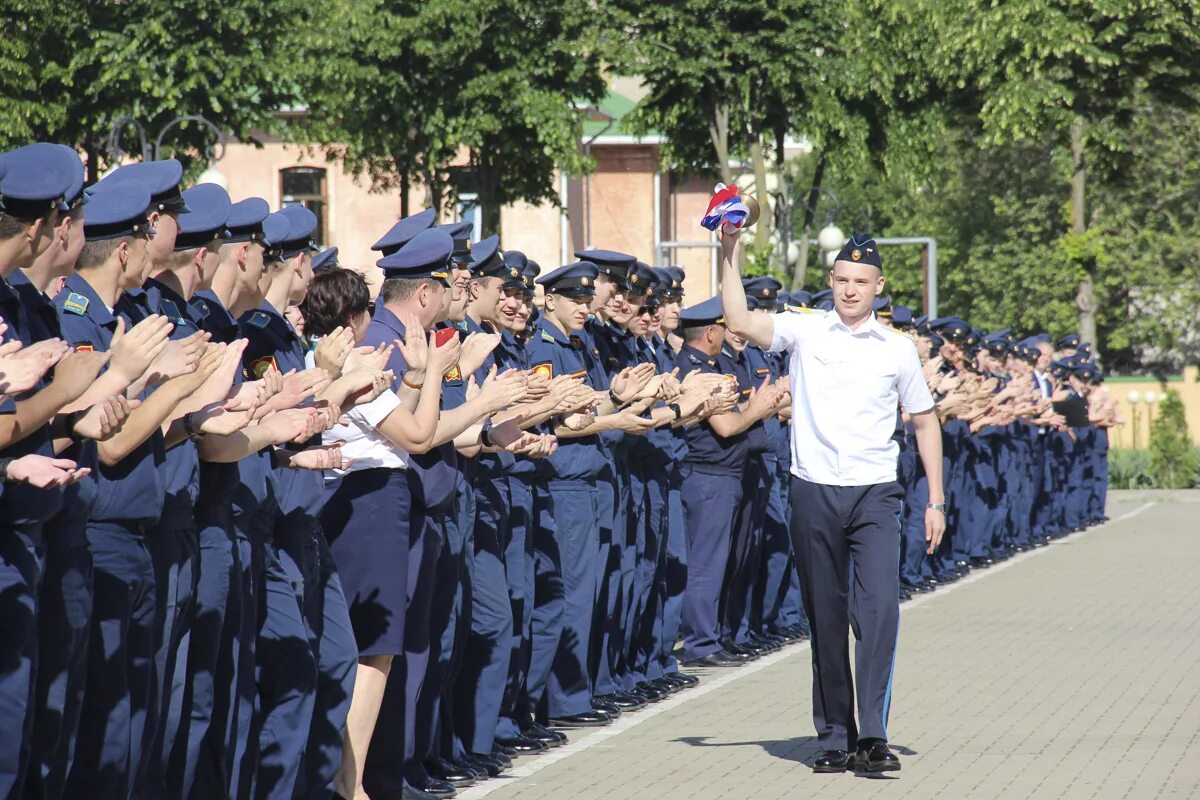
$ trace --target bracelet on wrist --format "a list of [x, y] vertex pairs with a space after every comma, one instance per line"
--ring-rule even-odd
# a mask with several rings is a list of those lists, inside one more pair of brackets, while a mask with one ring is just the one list
[[61, 415], [61, 423], [63, 427], [64, 435], [74, 443], [78, 443], [82, 441], [84, 437], [78, 435], [75, 431], [75, 427], [82, 415], [82, 411], [78, 411], [71, 412]]
[[402, 379], [402, 384], [407, 387], [416, 390], [421, 390], [423, 387], [423, 383], [411, 383], [408, 378], [408, 374], [406, 372]]
[[619, 408], [625, 405], [625, 401], [623, 401], [616, 395], [615, 391], [610, 388], [608, 393], [611, 401], [614, 405]]
[[489, 431], [490, 429], [485, 427], [481, 429], [480, 438], [481, 444], [487, 447], [494, 447], [494, 444], [492, 443]]
[[6, 483], [11, 482], [8, 472], [11, 464], [15, 460], [11, 458], [0, 458], [0, 482]]
[[681, 420], [683, 415], [679, 404], [675, 403], [670, 403], [667, 407], [673, 411], [674, 415], [675, 421]]
[[189, 412], [183, 416], [182, 421], [185, 434], [188, 438], [194, 440], [200, 437], [202, 433], [196, 423], [196, 412]]

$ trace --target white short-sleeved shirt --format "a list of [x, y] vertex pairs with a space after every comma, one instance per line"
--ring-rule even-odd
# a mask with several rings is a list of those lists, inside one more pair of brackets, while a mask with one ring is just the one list
[[803, 313], [785, 312], [774, 316], [773, 352], [790, 352], [790, 376], [793, 405], [791, 427], [792, 473], [803, 480], [827, 485], [860, 486], [896, 481], [899, 445], [893, 440], [898, 404], [911, 414], [927, 411], [934, 406], [914, 344], [906, 336], [882, 326], [873, 315], [854, 332], [843, 324], [835, 311]]
[[[322, 434], [322, 441], [327, 444], [337, 441], [343, 442], [341, 449], [343, 457], [353, 461], [348, 472], [374, 468], [404, 469], [408, 467], [410, 455], [376, 430], [377, 426], [401, 404], [399, 398], [390, 388], [372, 402], [353, 407], [343, 415], [349, 420], [348, 426], [339, 422]], [[306, 363], [310, 368], [316, 365], [312, 351], [306, 355]]]

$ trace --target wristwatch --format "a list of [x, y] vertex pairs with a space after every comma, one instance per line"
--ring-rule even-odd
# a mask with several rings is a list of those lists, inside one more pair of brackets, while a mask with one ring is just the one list
[[182, 420], [184, 432], [188, 439], [195, 440], [201, 437], [203, 433], [196, 424], [195, 416], [197, 412], [189, 412], [183, 416]]
[[946, 513], [946, 503], [927, 503], [927, 509], [934, 510], [938, 511], [944, 514]]

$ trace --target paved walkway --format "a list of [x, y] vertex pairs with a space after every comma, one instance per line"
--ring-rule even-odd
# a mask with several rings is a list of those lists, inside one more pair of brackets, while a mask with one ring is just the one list
[[813, 774], [808, 766], [818, 751], [812, 735], [810, 653], [806, 644], [793, 646], [751, 665], [705, 676], [701, 686], [592, 733], [573, 735], [571, 744], [534, 759], [521, 759], [509, 777], [460, 791], [461, 800], [510, 798], [572, 800], [776, 798], [1178, 798], [1200, 797], [1200, 501], [1199, 494], [1159, 498], [1119, 497], [1109, 504], [1113, 522], [1016, 558], [904, 605], [890, 732], [904, 769], [887, 779]]

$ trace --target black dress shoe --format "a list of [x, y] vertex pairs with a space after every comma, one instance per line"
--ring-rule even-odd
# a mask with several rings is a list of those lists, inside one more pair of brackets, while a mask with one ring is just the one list
[[680, 691], [683, 687], [681, 685], [669, 680], [664, 676], [647, 682], [666, 696]]
[[543, 726], [536, 722], [532, 722], [526, 727], [522, 729], [522, 735], [543, 742], [549, 747], [558, 747], [568, 743], [568, 737], [559, 731], [555, 731]]
[[432, 778], [448, 783], [455, 787], [465, 787], [473, 785], [479, 777], [475, 771], [440, 758], [434, 758], [424, 762], [425, 769]]
[[692, 675], [680, 672], [674, 672], [664, 676], [668, 679], [683, 684], [687, 688], [693, 687], [699, 684], [699, 679]]
[[[430, 778], [420, 785], [410, 784], [405, 786], [405, 791], [412, 789], [422, 793], [422, 800], [424, 796], [439, 798], [451, 798], [455, 796], [456, 792], [454, 786], [450, 783]], [[407, 797], [408, 795], [402, 793], [402, 797]]]
[[865, 740], [860, 742], [855, 757], [855, 768], [861, 772], [874, 773], [889, 771], [897, 771], [901, 769], [899, 760], [889, 749], [885, 740]]
[[615, 720], [621, 716], [622, 710], [614, 704], [610, 702], [604, 702], [593, 699], [592, 702], [593, 709], [608, 715], [610, 719]]
[[651, 702], [657, 702], [665, 698], [669, 693], [669, 691], [654, 686], [648, 681], [642, 681], [635, 685], [636, 692], [644, 696]]
[[593, 709], [579, 714], [550, 719], [549, 723], [552, 727], [570, 729], [605, 726], [611, 724], [613, 718], [605, 712]]
[[436, 800], [441, 796], [424, 791], [408, 785], [403, 785], [400, 797], [404, 800]]
[[844, 772], [851, 767], [853, 757], [850, 752], [843, 750], [826, 750], [814, 761], [813, 772], [818, 773], [837, 773]]
[[902, 587], [898, 591], [898, 598], [899, 602], [903, 602], [911, 600], [912, 595], [909, 591]]
[[535, 739], [528, 738], [523, 736], [518, 736], [513, 738], [497, 739], [496, 744], [506, 747], [514, 751], [517, 756], [527, 755], [540, 753], [549, 749], [548, 745], [542, 743]]
[[721, 651], [716, 652], [688, 662], [685, 662], [685, 666], [692, 668], [739, 667], [747, 660], [734, 657]]
[[506, 758], [510, 764], [512, 760], [518, 753], [514, 749], [494, 740], [492, 752], [493, 756]]
[[645, 699], [631, 694], [620, 692], [616, 692], [591, 698], [593, 706], [607, 711], [609, 707], [614, 707], [620, 711], [627, 711], [643, 707], [646, 703]]
[[499, 777], [507, 768], [505, 764], [489, 755], [481, 754], [469, 754], [459, 759], [459, 763], [469, 768], [482, 773], [489, 778]]
[[725, 640], [722, 644], [722, 650], [727, 656], [744, 660], [745, 661], [752, 661], [757, 659], [759, 655], [751, 650], [745, 648], [730, 640]]

